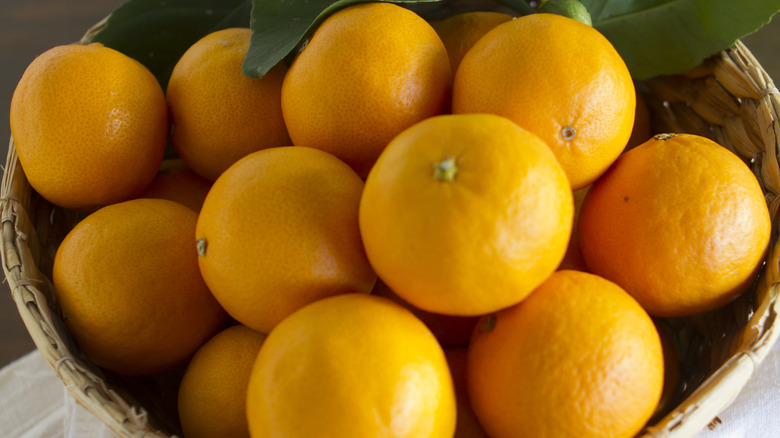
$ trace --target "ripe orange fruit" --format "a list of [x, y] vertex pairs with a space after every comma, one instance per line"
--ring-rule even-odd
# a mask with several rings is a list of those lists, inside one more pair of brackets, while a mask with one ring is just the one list
[[84, 209], [131, 199], [139, 195], [152, 180], [163, 158], [168, 130], [165, 102], [161, 87], [151, 72], [134, 59], [97, 43], [86, 45], [65, 45], [52, 48], [35, 59], [27, 68], [15, 90], [10, 107], [10, 127], [20, 162], [32, 187], [50, 202], [67, 208]]
[[247, 28], [231, 28], [217, 31], [205, 36], [190, 47], [176, 63], [167, 86], [167, 101], [174, 127], [171, 139], [173, 145], [178, 154], [196, 173], [212, 181], [233, 163], [247, 154], [265, 148], [291, 145], [281, 110], [281, 87], [287, 67], [282, 61], [261, 78], [251, 78], [243, 74], [241, 66], [248, 49], [252, 31]]
[[234, 325], [223, 330], [198, 349], [186, 368], [178, 391], [178, 409], [183, 435], [188, 438], [236, 438], [249, 437], [246, 409], [247, 388], [251, 371], [260, 348], [266, 336], [243, 325]]
[[350, 6], [334, 13], [319, 26], [304, 49], [293, 62], [284, 80], [282, 91], [282, 109], [293, 144], [321, 149], [335, 155], [351, 166], [361, 177], [365, 176], [386, 144], [402, 130], [423, 119], [441, 113], [445, 103], [451, 78], [447, 53], [439, 37], [427, 22], [413, 12], [391, 3], [367, 3]]
[[562, 169], [549, 149], [537, 137], [503, 117], [485, 114], [442, 115], [428, 119], [404, 131], [389, 144], [368, 176], [360, 203], [360, 230], [369, 260], [379, 276], [395, 293], [416, 307], [431, 312], [465, 316], [481, 315], [515, 304], [524, 298], [556, 269], [564, 256], [572, 226], [573, 208], [572, 193]]
[[207, 288], [199, 273], [193, 239], [197, 216], [195, 212], [175, 202], [161, 199], [136, 199], [104, 207], [86, 217], [69, 232], [57, 250], [53, 268], [53, 283], [65, 323], [81, 350], [96, 364], [117, 373], [131, 375], [150, 374], [169, 370], [184, 364], [196, 350], [225, 323], [226, 315]]
[[147, 188], [139, 197], [142, 198], [154, 198], [171, 200], [179, 203], [197, 212], [199, 212], [205, 198], [211, 186], [212, 182], [198, 175], [188, 167], [180, 160], [168, 160], [163, 163], [160, 170]]
[[214, 295], [232, 317], [251, 328], [266, 333], [283, 318], [309, 302], [329, 296], [347, 292], [370, 292], [377, 277], [368, 262], [361, 241], [358, 224], [358, 209], [363, 183], [351, 168], [330, 154], [316, 149], [301, 147], [281, 147], [267, 149], [253, 153], [235, 163], [216, 180], [207, 196], [200, 213], [196, 231], [200, 253], [199, 262], [202, 275]]
[[499, 12], [473, 11], [454, 15], [443, 20], [430, 23], [436, 31], [446, 48], [453, 74], [455, 73], [464, 55], [484, 34], [499, 24], [514, 19], [511, 15]]
[[565, 270], [556, 272], [525, 300], [519, 304], [482, 319], [468, 348], [467, 382], [473, 408], [486, 432], [493, 438], [516, 437], [632, 437], [638, 433], [652, 414], [661, 396], [664, 366], [659, 336], [651, 319], [636, 301], [617, 285], [592, 274]]
[[585, 187], [605, 171], [623, 150], [630, 136], [634, 120], [635, 92], [632, 80], [626, 65], [609, 41], [595, 29], [576, 20], [553, 14], [532, 14], [498, 25], [482, 37], [463, 58], [454, 80], [452, 106], [453, 113], [491, 113], [505, 116], [541, 138], [552, 150], [564, 169], [574, 190]]
[[768, 247], [771, 225], [767, 206], [761, 187], [749, 168], [733, 153], [702, 136], [666, 134], [657, 136], [622, 155], [608, 172], [593, 184], [583, 203], [578, 225], [583, 257], [589, 270], [619, 284], [631, 294], [654, 316], [681, 316], [705, 312], [726, 304], [746, 289], [755, 277]]
[[385, 284], [380, 279], [375, 285], [371, 292], [374, 295], [387, 298], [400, 304], [409, 310], [422, 321], [431, 331], [439, 342], [444, 348], [453, 347], [466, 347], [469, 342], [475, 326], [479, 318], [478, 316], [465, 317], [441, 314], [429, 312], [419, 309], [408, 303], [396, 294]]
[[453, 381], [455, 391], [457, 407], [456, 428], [455, 433], [453, 438], [488, 438], [474, 412], [469, 399], [467, 387], [467, 358], [468, 350], [465, 348], [447, 348], [444, 351]]
[[366, 437], [451, 438], [454, 432], [456, 409], [453, 386], [444, 353], [434, 337], [421, 321], [403, 307], [386, 299], [364, 294], [346, 294], [320, 300], [302, 308], [279, 323], [269, 335], [260, 351], [250, 377], [247, 401], [247, 414], [251, 437], [283, 436], [289, 438], [332, 438]]

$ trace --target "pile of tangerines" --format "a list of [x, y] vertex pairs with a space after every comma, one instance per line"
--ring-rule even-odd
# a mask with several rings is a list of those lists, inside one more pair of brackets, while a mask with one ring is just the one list
[[[388, 3], [366, 3], [339, 10], [322, 23], [289, 65], [283, 61], [261, 78], [247, 78], [240, 69], [252, 34], [249, 29], [220, 30], [196, 42], [177, 62], [165, 92], [145, 66], [101, 44], [57, 46], [35, 59], [22, 78], [11, 103], [11, 128], [20, 161], [32, 187], [51, 203], [86, 213], [56, 251], [52, 277], [62, 317], [82, 353], [97, 365], [114, 372], [137, 376], [186, 367], [179, 394], [179, 414], [184, 437], [446, 437], [635, 436], [675, 390], [674, 348], [664, 348], [654, 319], [704, 313], [730, 302], [753, 282], [768, 246], [770, 222], [761, 187], [747, 166], [734, 154], [705, 138], [679, 133], [650, 136], [629, 71], [610, 43], [592, 27], [560, 15], [538, 14], [516, 18], [496, 12], [473, 12], [430, 23], [410, 10]], [[168, 139], [180, 159], [162, 161]]]

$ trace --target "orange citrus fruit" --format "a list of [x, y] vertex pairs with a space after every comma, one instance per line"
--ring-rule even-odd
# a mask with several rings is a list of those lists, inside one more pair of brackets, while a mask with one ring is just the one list
[[387, 299], [365, 294], [345, 294], [320, 300], [302, 308], [280, 322], [268, 336], [258, 356], [250, 377], [247, 401], [247, 415], [251, 437], [279, 436], [289, 438], [362, 438], [367, 437], [452, 438], [455, 426], [456, 405], [452, 381], [443, 350], [426, 326], [409, 311]]
[[284, 80], [282, 91], [282, 109], [293, 144], [322, 149], [335, 155], [351, 166], [361, 177], [365, 176], [384, 147], [399, 132], [419, 121], [442, 112], [448, 92], [451, 76], [446, 50], [437, 34], [427, 22], [411, 11], [390, 3], [365, 3], [344, 8], [328, 17], [317, 29], [306, 46], [293, 62]]
[[20, 162], [32, 187], [50, 202], [67, 208], [86, 209], [131, 199], [138, 196], [154, 177], [163, 158], [167, 140], [168, 126], [164, 95], [158, 82], [148, 69], [130, 57], [97, 43], [86, 45], [67, 45], [55, 47], [40, 55], [27, 68], [14, 91], [10, 111], [10, 127]]
[[537, 137], [503, 117], [487, 114], [440, 115], [423, 121], [404, 131], [389, 144], [368, 176], [360, 204], [360, 230], [369, 260], [379, 276], [395, 293], [416, 307], [431, 312], [464, 316], [480, 315], [515, 304], [524, 298], [556, 269], [565, 254], [573, 220], [572, 192], [564, 173], [548, 147]]
[[505, 116], [541, 138], [552, 150], [564, 169], [574, 190], [587, 186], [606, 170], [626, 146], [634, 124], [635, 96], [634, 86], [626, 65], [609, 41], [594, 28], [573, 19], [553, 14], [533, 14], [502, 23], [483, 36], [464, 57], [454, 79], [452, 103], [452, 113], [491, 113]]
[[732, 300], [751, 284], [760, 267], [769, 242], [771, 225], [767, 205], [760, 185], [748, 166], [733, 153], [705, 137], [684, 134], [680, 135], [664, 134], [655, 137], [622, 155], [608, 172], [593, 184], [582, 205], [578, 225], [582, 254], [589, 270], [619, 284], [631, 294], [654, 316], [682, 316], [705, 312], [721, 306]]
[[168, 83], [166, 96], [173, 126], [171, 141], [178, 154], [196, 173], [212, 181], [233, 163], [249, 153], [269, 147], [288, 146], [290, 141], [281, 111], [281, 89], [287, 65], [282, 61], [261, 78], [251, 78], [243, 74], [241, 66], [247, 53], [252, 32], [249, 28], [231, 28], [210, 33], [191, 46], [176, 63]]
[[446, 49], [453, 74], [457, 71], [459, 65], [466, 52], [487, 32], [499, 24], [513, 19], [512, 16], [504, 13], [488, 11], [472, 11], [454, 15], [440, 21], [430, 23], [440, 37]]
[[615, 284], [593, 274], [565, 270], [556, 272], [525, 300], [517, 305], [483, 318], [479, 324], [469, 347], [467, 367], [467, 382], [473, 408], [486, 432], [493, 438], [516, 437], [633, 437], [641, 430], [655, 409], [662, 392], [664, 364], [659, 336], [650, 317], [631, 296]]
[[243, 325], [233, 325], [220, 332], [199, 348], [187, 366], [179, 387], [178, 398], [178, 409], [183, 435], [188, 438], [248, 438], [249, 434], [246, 413], [247, 388], [251, 371], [257, 355], [266, 336]]
[[181, 365], [225, 323], [226, 315], [207, 288], [198, 271], [197, 255], [193, 242], [197, 213], [173, 201], [158, 199], [135, 199], [104, 207], [86, 217], [69, 232], [57, 250], [53, 268], [53, 283], [65, 323], [83, 353], [98, 365], [118, 373], [131, 375], [150, 374], [169, 370]]
[[370, 292], [377, 277], [368, 262], [361, 241], [358, 224], [358, 209], [363, 182], [349, 166], [326, 152], [306, 147], [280, 147], [262, 150], [251, 154], [234, 164], [217, 179], [208, 194], [199, 215], [196, 232], [200, 252], [199, 263], [203, 277], [214, 295], [232, 317], [251, 328], [266, 333], [283, 318], [309, 302], [332, 295], [348, 292]]
[[198, 175], [188, 167], [180, 160], [167, 160], [163, 162], [160, 170], [147, 188], [139, 197], [144, 198], [154, 198], [171, 200], [179, 203], [197, 212], [199, 211], [211, 186], [212, 182]]

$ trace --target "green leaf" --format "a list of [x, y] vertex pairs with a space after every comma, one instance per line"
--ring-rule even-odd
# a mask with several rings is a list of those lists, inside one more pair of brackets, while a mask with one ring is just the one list
[[633, 77], [639, 81], [659, 75], [685, 73], [698, 65], [706, 58], [729, 47], [737, 40], [755, 31], [770, 21], [771, 17], [780, 10], [780, 0], [752, 0], [748, 2], [729, 0], [627, 0], [621, 1], [599, 0], [581, 0], [590, 13], [594, 27], [608, 38], [626, 62]]
[[[327, 17], [338, 10], [351, 5], [375, 0], [252, 0], [251, 23], [253, 34], [247, 56], [243, 64], [243, 70], [246, 75], [252, 77], [261, 77], [281, 60], [293, 53]], [[440, 0], [378, 0], [399, 4], [442, 1]]]
[[533, 14], [539, 12], [535, 8], [530, 5], [526, 0], [495, 0], [499, 3], [515, 11], [520, 15], [528, 15]]
[[119, 51], [139, 61], [151, 70], [165, 91], [169, 76], [179, 58], [194, 43], [207, 34], [217, 30], [233, 27], [249, 27], [251, 6], [248, 0], [129, 0], [111, 13], [104, 26], [92, 36], [91, 40]]

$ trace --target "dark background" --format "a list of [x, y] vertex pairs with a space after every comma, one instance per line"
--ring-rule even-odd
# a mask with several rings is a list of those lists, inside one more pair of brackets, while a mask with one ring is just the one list
[[[54, 46], [78, 41], [85, 31], [93, 24], [99, 21], [124, 1], [121, 0], [0, 0], [0, 97], [0, 143], [2, 147], [2, 163], [5, 163], [10, 132], [8, 124], [8, 112], [13, 91], [26, 66], [39, 54]], [[20, 318], [7, 285], [4, 281], [0, 289], [0, 368], [35, 348]], [[780, 78], [780, 58], [777, 50], [780, 46], [780, 18], [754, 34], [743, 40], [772, 78]]]

